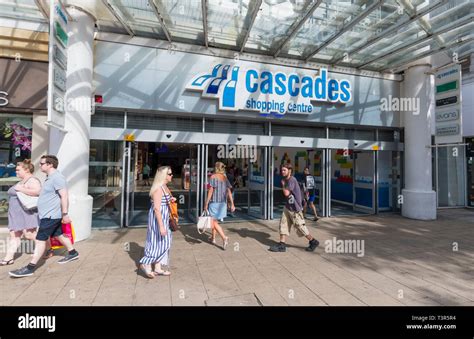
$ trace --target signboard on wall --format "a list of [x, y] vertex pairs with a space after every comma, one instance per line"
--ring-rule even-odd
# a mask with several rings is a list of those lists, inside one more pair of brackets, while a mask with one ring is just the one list
[[55, 0], [50, 2], [50, 19], [49, 50], [48, 99], [48, 112], [47, 121], [49, 125], [63, 130], [65, 121], [65, 98], [67, 86], [67, 51], [68, 39], [67, 30], [68, 21], [65, 10], [60, 1]]
[[435, 144], [456, 143], [462, 142], [462, 127], [461, 108], [462, 104], [461, 93], [461, 66], [458, 64], [442, 69], [435, 73]]
[[272, 114], [281, 116], [287, 113], [311, 114], [314, 110], [312, 102], [349, 103], [352, 99], [352, 93], [351, 84], [348, 80], [331, 78], [327, 69], [322, 68], [317, 72], [306, 72], [302, 74], [279, 72], [244, 67], [238, 64], [216, 64], [206, 73], [197, 74], [186, 86], [187, 90], [200, 91], [203, 98], [217, 99], [219, 110], [230, 111], [237, 111], [241, 110], [258, 111], [263, 116]]

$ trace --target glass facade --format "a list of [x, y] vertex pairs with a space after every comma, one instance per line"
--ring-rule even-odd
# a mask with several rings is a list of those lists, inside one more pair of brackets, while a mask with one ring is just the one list
[[6, 225], [8, 213], [8, 197], [7, 192], [9, 188], [19, 180], [16, 176], [16, 163], [21, 160], [31, 158], [32, 144], [32, 117], [27, 115], [21, 115], [3, 114], [0, 118], [0, 225]]
[[465, 178], [465, 148], [462, 146], [439, 146], [437, 151], [438, 187], [437, 193], [438, 195], [438, 207], [456, 207], [465, 206], [466, 191]]

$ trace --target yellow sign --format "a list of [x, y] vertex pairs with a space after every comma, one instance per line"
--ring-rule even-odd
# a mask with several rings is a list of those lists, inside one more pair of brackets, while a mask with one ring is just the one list
[[372, 150], [377, 151], [379, 150], [379, 146], [377, 145], [373, 146], [372, 145]]
[[135, 140], [135, 136], [132, 134], [126, 134], [124, 138], [125, 141], [134, 142]]

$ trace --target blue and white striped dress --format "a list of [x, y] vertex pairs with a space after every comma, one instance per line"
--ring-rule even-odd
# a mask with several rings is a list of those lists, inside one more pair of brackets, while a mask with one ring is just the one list
[[164, 265], [169, 265], [169, 252], [172, 240], [172, 234], [169, 225], [169, 221], [170, 215], [167, 200], [171, 199], [171, 194], [163, 194], [161, 201], [161, 215], [165, 229], [167, 230], [167, 236], [163, 237], [160, 233], [159, 226], [155, 213], [153, 200], [151, 200], [151, 205], [148, 216], [148, 221], [147, 236], [145, 245], [144, 256], [140, 261], [141, 264], [148, 265], [154, 263], [160, 263]]

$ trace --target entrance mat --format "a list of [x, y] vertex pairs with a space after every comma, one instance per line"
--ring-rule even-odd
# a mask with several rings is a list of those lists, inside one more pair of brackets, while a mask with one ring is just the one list
[[205, 301], [206, 306], [263, 306], [260, 301], [254, 293], [246, 294], [226, 297], [210, 299]]

